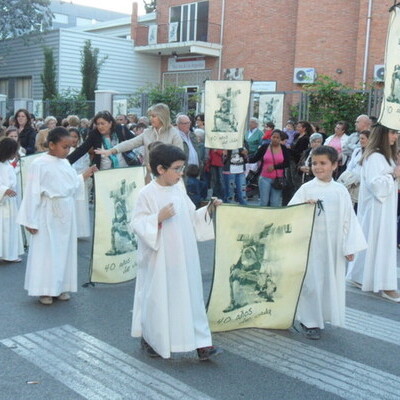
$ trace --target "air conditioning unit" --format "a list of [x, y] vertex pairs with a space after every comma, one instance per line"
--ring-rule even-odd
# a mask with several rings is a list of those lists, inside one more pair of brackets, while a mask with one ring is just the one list
[[316, 78], [316, 72], [314, 68], [295, 68], [294, 70], [293, 83], [304, 84], [314, 83], [314, 82]]
[[383, 65], [375, 65], [374, 68], [374, 81], [377, 82], [384, 82], [385, 66]]

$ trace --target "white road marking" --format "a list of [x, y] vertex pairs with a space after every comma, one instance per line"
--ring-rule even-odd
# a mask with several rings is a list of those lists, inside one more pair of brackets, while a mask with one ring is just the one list
[[400, 378], [396, 376], [349, 359], [279, 335], [268, 331], [251, 329], [239, 331], [227, 332], [215, 335], [215, 340], [227, 350], [258, 364], [304, 382], [325, 391], [332, 393], [345, 399], [354, 400], [376, 399], [385, 400], [398, 400], [400, 391]]
[[212, 398], [197, 390], [150, 366], [97, 339], [68, 325], [2, 340], [0, 342], [40, 368], [83, 397], [90, 400], [151, 399], [157, 400], [174, 399], [212, 400]]

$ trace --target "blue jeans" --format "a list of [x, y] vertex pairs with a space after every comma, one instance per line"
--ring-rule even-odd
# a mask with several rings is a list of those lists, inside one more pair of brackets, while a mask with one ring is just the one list
[[223, 174], [224, 180], [224, 195], [223, 199], [224, 203], [233, 203], [235, 198], [234, 194], [236, 194], [236, 198], [239, 203], [243, 205], [247, 204], [245, 193], [246, 193], [246, 182], [244, 173], [237, 174]]
[[263, 206], [280, 207], [282, 204], [282, 190], [278, 190], [273, 188], [271, 184], [272, 184], [273, 179], [260, 176], [259, 181], [260, 205]]

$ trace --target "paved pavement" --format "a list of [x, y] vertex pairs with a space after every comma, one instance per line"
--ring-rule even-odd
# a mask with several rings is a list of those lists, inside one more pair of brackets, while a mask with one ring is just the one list
[[[261, 399], [364, 399], [400, 399], [400, 305], [348, 286], [346, 329], [327, 327], [320, 341], [309, 341], [293, 329], [286, 331], [270, 331], [251, 329], [215, 334], [214, 341], [226, 350], [213, 362], [199, 362], [193, 352], [168, 360], [148, 358], [140, 349], [139, 341], [130, 337], [131, 312], [134, 292], [134, 282], [115, 285], [97, 285], [93, 287], [81, 287], [87, 280], [91, 242], [83, 240], [79, 242], [79, 289], [69, 302], [57, 302], [50, 306], [40, 305], [36, 299], [28, 297], [23, 289], [25, 261], [21, 264], [0, 264], [0, 400], [141, 399]], [[208, 297], [212, 279], [213, 242], [200, 243], [205, 298]]]

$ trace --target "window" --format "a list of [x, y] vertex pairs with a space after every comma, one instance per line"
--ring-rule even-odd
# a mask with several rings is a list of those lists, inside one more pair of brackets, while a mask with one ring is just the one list
[[9, 84], [8, 79], [0, 79], [0, 94], [7, 95], [8, 97], [8, 86]]
[[83, 26], [92, 25], [96, 24], [97, 21], [94, 19], [78, 17], [76, 17], [76, 26]]
[[32, 98], [32, 81], [31, 77], [25, 77], [23, 78], [16, 78], [15, 81], [15, 98]]
[[[178, 23], [176, 36], [170, 35], [170, 41], [191, 41], [196, 40], [203, 41], [207, 41], [208, 19], [209, 1], [202, 1], [204, 2], [193, 3], [172, 7], [170, 9], [170, 24]], [[176, 40], [172, 39], [176, 38]]]
[[57, 13], [53, 13], [53, 22], [54, 22], [62, 24], [68, 24], [68, 15]]

